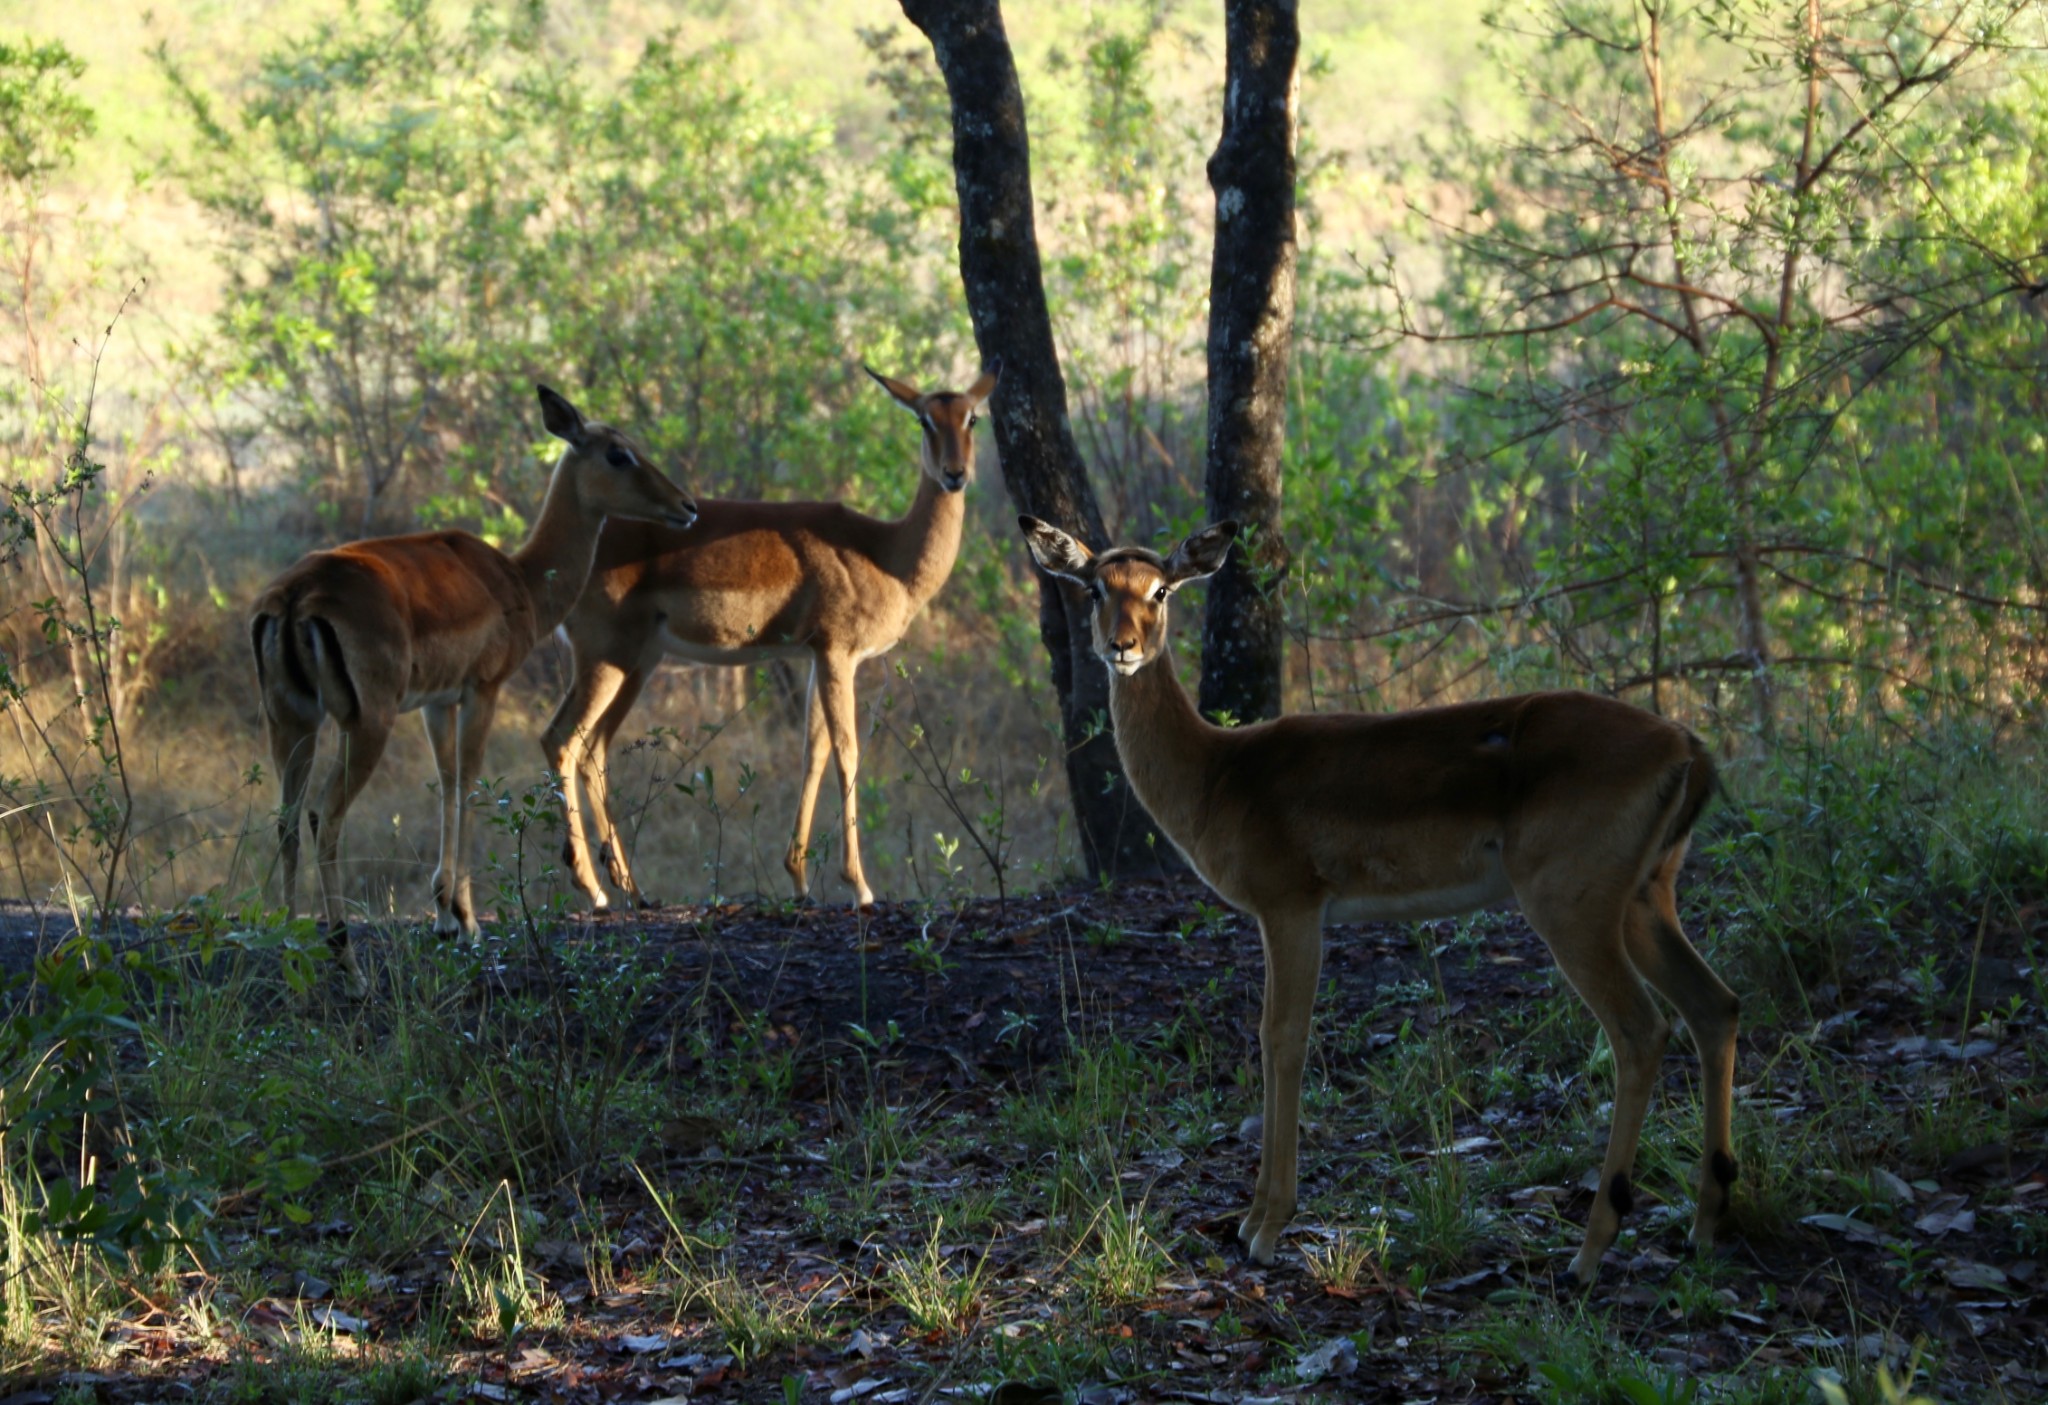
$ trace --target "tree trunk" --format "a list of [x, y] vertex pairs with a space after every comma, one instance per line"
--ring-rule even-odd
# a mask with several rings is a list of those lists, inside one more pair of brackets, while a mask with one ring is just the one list
[[1287, 375], [1295, 299], [1295, 111], [1298, 32], [1297, 0], [1226, 0], [1227, 56], [1222, 135], [1207, 170], [1216, 199], [1208, 344], [1207, 510], [1210, 521], [1234, 517], [1249, 531], [1207, 588], [1199, 704], [1205, 715], [1245, 722], [1274, 717], [1281, 711], [1285, 638], [1280, 586], [1289, 561], [1280, 526]]
[[[1099, 550], [1108, 545], [1105, 527], [1072, 434], [1063, 380], [1048, 314], [1036, 241], [1024, 103], [998, 0], [901, 0], [905, 15], [930, 41], [951, 101], [956, 185], [960, 207], [959, 267], [982, 360], [1001, 356], [1002, 376], [990, 405], [1004, 483], [1016, 508], [1052, 523]], [[1077, 588], [1040, 573], [1040, 628], [1061, 710], [1068, 782], [1087, 865], [1097, 879], [1158, 871], [1179, 865], [1175, 851], [1159, 838], [1123, 776], [1108, 718], [1108, 672], [1093, 653], [1086, 596]]]

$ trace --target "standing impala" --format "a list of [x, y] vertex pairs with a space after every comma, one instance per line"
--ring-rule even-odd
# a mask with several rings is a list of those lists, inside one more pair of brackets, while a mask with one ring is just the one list
[[1548, 692], [1392, 714], [1298, 714], [1229, 730], [1202, 719], [1176, 676], [1167, 642], [1168, 599], [1178, 587], [1219, 570], [1239, 529], [1228, 521], [1197, 531], [1166, 557], [1127, 546], [1096, 554], [1058, 529], [1028, 516], [1019, 521], [1038, 565], [1090, 592], [1094, 649], [1111, 671], [1111, 709], [1118, 749], [1131, 785], [1156, 822], [1213, 890], [1259, 920], [1267, 972], [1260, 1032], [1264, 1088], [1263, 1150], [1252, 1204], [1237, 1233], [1256, 1262], [1268, 1263], [1297, 1206], [1298, 1099], [1326, 920], [1412, 920], [1451, 916], [1514, 897], [1611, 1040], [1617, 1083], [1605, 1163], [1573, 1274], [1588, 1284], [1630, 1207], [1633, 1157], [1671, 1027], [1643, 985], [1646, 978], [1686, 1020], [1703, 1063], [1705, 1129], [1692, 1240], [1708, 1249], [1736, 1178], [1729, 1121], [1739, 1002], [1684, 938], [1673, 887], [1692, 827], [1715, 782], [1705, 744], [1684, 728], [1616, 701], [1580, 692]]
[[698, 663], [740, 665], [776, 657], [810, 656], [806, 758], [799, 806], [785, 863], [798, 897], [808, 896], [807, 852], [818, 792], [829, 754], [838, 765], [843, 815], [843, 874], [863, 909], [874, 904], [859, 858], [855, 793], [859, 751], [854, 684], [857, 664], [891, 649], [950, 574], [960, 543], [978, 412], [997, 384], [1001, 364], [992, 360], [966, 392], [924, 392], [871, 370], [867, 372], [920, 423], [922, 476], [910, 511], [896, 522], [872, 519], [836, 502], [769, 503], [705, 499], [700, 522], [686, 537], [649, 525], [616, 523], [605, 531], [589, 586], [562, 626], [573, 658], [573, 682], [542, 739], [548, 762], [561, 779], [568, 827], [563, 859], [596, 909], [608, 907], [583, 831], [578, 779], [586, 790], [610, 879], [632, 901], [644, 905], [607, 801], [606, 776], [612, 740], [653, 669], [667, 654]]
[[547, 431], [566, 443], [527, 543], [508, 556], [466, 532], [444, 531], [361, 541], [309, 554], [272, 581], [256, 602], [251, 632], [266, 729], [282, 792], [279, 826], [285, 903], [295, 903], [301, 817], [321, 721], [331, 716], [339, 727], [340, 747], [311, 812], [325, 929], [335, 950], [347, 958], [347, 929], [339, 860], [341, 828], [346, 811], [377, 765], [398, 714], [421, 708], [439, 772], [441, 811], [439, 862], [433, 878], [437, 933], [476, 932], [468, 866], [470, 813], [462, 798], [478, 776], [499, 690], [537, 642], [566, 615], [590, 573], [600, 527], [610, 514], [651, 519], [682, 531], [696, 519], [696, 503], [649, 463], [644, 449], [620, 430], [584, 419], [568, 400], [543, 385], [537, 388]]

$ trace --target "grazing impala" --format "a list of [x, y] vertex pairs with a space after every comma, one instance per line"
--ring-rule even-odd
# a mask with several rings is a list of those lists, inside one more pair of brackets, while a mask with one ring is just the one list
[[475, 932], [468, 866], [469, 812], [462, 799], [477, 777], [500, 688], [540, 639], [565, 616], [589, 576], [600, 528], [609, 515], [641, 517], [683, 530], [696, 519], [696, 503], [649, 463], [645, 450], [623, 432], [583, 418], [569, 401], [543, 385], [537, 389], [547, 430], [566, 444], [528, 541], [509, 557], [466, 532], [446, 531], [367, 540], [309, 554], [270, 583], [256, 602], [251, 631], [266, 729], [282, 792], [279, 826], [285, 903], [295, 902], [301, 816], [320, 723], [329, 716], [338, 724], [341, 746], [310, 814], [322, 902], [322, 922], [336, 951], [347, 956], [347, 929], [339, 862], [341, 827], [346, 811], [378, 763], [398, 714], [421, 708], [440, 776], [440, 855], [433, 881], [437, 933]]
[[1228, 521], [1198, 531], [1165, 557], [1131, 546], [1095, 554], [1060, 530], [1027, 516], [1019, 520], [1037, 563], [1091, 593], [1093, 647], [1111, 671], [1111, 709], [1118, 749], [1133, 789], [1163, 831], [1218, 894], [1259, 920], [1267, 972], [1260, 1032], [1264, 1088], [1263, 1150], [1252, 1206], [1237, 1232], [1255, 1261], [1268, 1263], [1297, 1206], [1298, 1109], [1304, 1054], [1320, 969], [1324, 920], [1427, 920], [1514, 898], [1611, 1039], [1617, 1084], [1605, 1163], [1573, 1274], [1590, 1283], [1632, 1200], [1630, 1170], [1670, 1029], [1643, 980], [1671, 1000], [1689, 1026], [1705, 1070], [1704, 1137], [1692, 1240], [1709, 1248], [1737, 1173], [1729, 1135], [1738, 1002], [1686, 940], [1677, 921], [1674, 884], [1691, 829], [1715, 782], [1706, 747], [1685, 728], [1613, 700], [1578, 692], [1545, 692], [1403, 713], [1296, 715], [1228, 730], [1202, 719], [1177, 678], [1167, 640], [1168, 599], [1178, 587], [1218, 571], [1239, 529]]
[[855, 791], [859, 752], [854, 683], [857, 664], [891, 649], [950, 574], [960, 543], [978, 410], [996, 387], [1001, 365], [993, 360], [967, 391], [927, 393], [871, 370], [867, 373], [918, 419], [922, 432], [921, 479], [910, 511], [897, 522], [872, 519], [836, 502], [770, 503], [705, 499], [699, 524], [685, 537], [655, 526], [615, 522], [603, 536], [589, 587], [562, 626], [573, 657], [573, 683], [546, 730], [542, 747], [561, 781], [568, 825], [563, 859], [596, 909], [608, 907], [583, 831], [577, 779], [587, 793], [610, 879], [631, 901], [644, 905], [608, 804], [605, 781], [612, 740], [655, 666], [668, 654], [699, 663], [738, 665], [776, 657], [810, 657], [806, 757], [799, 806], [785, 863], [798, 897], [808, 896], [807, 852], [818, 792], [829, 754], [838, 762], [843, 818], [843, 874], [863, 909], [874, 904], [858, 855]]

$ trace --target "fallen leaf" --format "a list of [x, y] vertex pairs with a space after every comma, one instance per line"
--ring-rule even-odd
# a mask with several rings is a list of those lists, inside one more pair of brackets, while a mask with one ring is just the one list
[[1347, 1377], [1355, 1373], [1360, 1365], [1355, 1341], [1347, 1336], [1334, 1338], [1315, 1350], [1297, 1359], [1294, 1368], [1296, 1377], [1304, 1383], [1313, 1383], [1328, 1377]]
[[1853, 1242], [1877, 1245], [1887, 1242], [1885, 1236], [1871, 1225], [1847, 1215], [1827, 1213], [1804, 1216], [1799, 1223], [1843, 1234]]
[[1951, 1232], [1967, 1233], [1974, 1229], [1976, 1218], [1975, 1212], [1967, 1208], [1967, 1197], [1952, 1193], [1937, 1198], [1919, 1218], [1914, 1221], [1914, 1228], [1921, 1233], [1932, 1237]]
[[364, 1332], [369, 1325], [366, 1320], [325, 1306], [317, 1306], [311, 1310], [309, 1316], [314, 1323], [331, 1331], [350, 1334]]
[[2004, 1289], [2008, 1284], [2008, 1276], [1995, 1266], [1966, 1260], [1951, 1260], [1943, 1267], [1943, 1275], [1952, 1286], [1957, 1288], [1995, 1291]]
[[1862, 1012], [1860, 1008], [1840, 1012], [1821, 1021], [1815, 1028], [1814, 1037], [1818, 1042], [1826, 1043], [1847, 1035], [1853, 1035], [1855, 1029], [1861, 1020]]
[[1497, 1267], [1490, 1267], [1430, 1286], [1433, 1292], [1448, 1292], [1457, 1291], [1477, 1285], [1499, 1275], [1502, 1271]]
[[1897, 1041], [1888, 1051], [1895, 1057], [1903, 1059], [1928, 1058], [1942, 1058], [1959, 1061], [1986, 1057], [1997, 1052], [1998, 1044], [1989, 1040], [1974, 1040], [1959, 1044], [1954, 1040], [1932, 1038], [1928, 1036], [1911, 1036]]
[[1499, 1146], [1497, 1139], [1483, 1135], [1470, 1135], [1456, 1140], [1447, 1146], [1434, 1149], [1433, 1154], [1451, 1154], [1462, 1155]]

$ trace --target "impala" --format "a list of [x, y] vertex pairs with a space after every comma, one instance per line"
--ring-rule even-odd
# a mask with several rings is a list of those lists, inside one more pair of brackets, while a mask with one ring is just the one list
[[799, 804], [785, 864], [799, 899], [808, 896], [807, 852], [817, 797], [829, 754], [839, 766], [845, 877], [863, 910], [874, 903], [858, 854], [855, 789], [859, 752], [854, 682], [857, 664], [893, 648], [923, 605], [944, 585], [957, 555], [965, 512], [962, 493], [974, 464], [973, 432], [979, 409], [996, 387], [1001, 365], [993, 360], [966, 392], [923, 392], [890, 377], [867, 371], [922, 426], [921, 479], [909, 512], [896, 522], [870, 518], [836, 502], [770, 503], [705, 499], [699, 521], [686, 537], [654, 525], [615, 523], [605, 530], [588, 588], [562, 625], [573, 660], [573, 682], [544, 734], [543, 749], [562, 786], [568, 825], [563, 858], [595, 909], [609, 906], [584, 835], [578, 779], [588, 796], [609, 878], [634, 903], [644, 905], [605, 794], [612, 740], [654, 668], [668, 655], [699, 663], [739, 665], [777, 657], [810, 657], [806, 755]]
[[1267, 973], [1260, 1030], [1264, 1092], [1262, 1153], [1252, 1204], [1237, 1232], [1255, 1262], [1268, 1263], [1297, 1206], [1298, 1099], [1326, 920], [1417, 920], [1453, 915], [1514, 898], [1610, 1038], [1617, 1073], [1610, 1141], [1573, 1275], [1589, 1283], [1631, 1205], [1634, 1154], [1671, 1027], [1643, 983], [1669, 998], [1689, 1027], [1704, 1068], [1704, 1132], [1692, 1241], [1708, 1249], [1736, 1178], [1729, 1123], [1739, 1002], [1688, 942], [1679, 925], [1673, 888], [1691, 830], [1715, 783], [1707, 748], [1687, 729], [1614, 700], [1579, 692], [1547, 692], [1400, 713], [1294, 715], [1227, 730], [1203, 720], [1177, 678], [1167, 640], [1168, 600], [1180, 586], [1218, 571], [1239, 529], [1229, 520], [1197, 531], [1166, 557], [1132, 546], [1095, 553], [1056, 528], [1026, 516], [1019, 520], [1038, 565], [1090, 592], [1093, 648], [1110, 670], [1115, 740], [1132, 788], [1163, 831], [1217, 894], [1259, 921]]
[[421, 708], [440, 777], [440, 857], [433, 879], [436, 933], [476, 932], [468, 865], [470, 815], [462, 797], [477, 778], [499, 691], [537, 642], [565, 616], [590, 574], [600, 528], [609, 515], [641, 517], [685, 530], [697, 516], [692, 498], [649, 464], [645, 450], [624, 432], [584, 418], [570, 402], [543, 385], [537, 388], [546, 429], [567, 445], [551, 475], [542, 508], [526, 543], [508, 556], [466, 532], [446, 531], [365, 540], [309, 554], [272, 581], [255, 603], [251, 633], [267, 736], [281, 788], [279, 828], [284, 902], [295, 903], [300, 823], [321, 722], [332, 717], [340, 734], [339, 750], [310, 813], [322, 901], [320, 921], [333, 947], [350, 963], [339, 860], [342, 820], [380, 759], [398, 714]]

